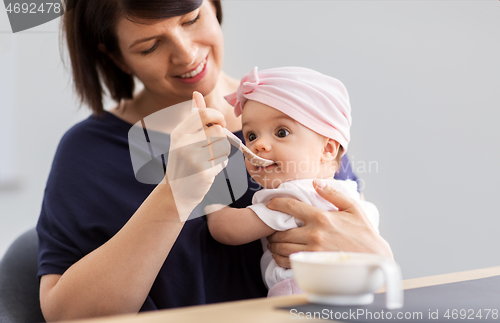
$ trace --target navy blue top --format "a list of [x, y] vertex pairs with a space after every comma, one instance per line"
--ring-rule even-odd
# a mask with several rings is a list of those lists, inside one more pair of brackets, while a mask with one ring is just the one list
[[[134, 175], [128, 141], [128, 133], [132, 125], [107, 112], [103, 117], [92, 116], [74, 126], [63, 136], [56, 153], [47, 183], [37, 230], [39, 238], [39, 277], [48, 274], [62, 274], [74, 263], [103, 244], [119, 231], [153, 190], [156, 185], [140, 183]], [[261, 278], [260, 263], [262, 252], [260, 241], [238, 246], [227, 246], [215, 241], [210, 235], [205, 216], [200, 216], [186, 222], [157, 277], [141, 311], [262, 297], [266, 297], [267, 291]], [[231, 207], [245, 207], [250, 205], [258, 184], [249, 180], [249, 189]], [[348, 162], [346, 167], [342, 167], [336, 178], [357, 180]], [[240, 131], [235, 134], [242, 138]]]

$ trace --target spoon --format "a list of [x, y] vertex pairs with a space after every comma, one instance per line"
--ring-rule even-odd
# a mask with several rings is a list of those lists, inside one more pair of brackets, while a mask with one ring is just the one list
[[246, 159], [250, 161], [253, 165], [258, 166], [265, 167], [274, 164], [275, 162], [271, 160], [265, 159], [258, 156], [254, 153], [247, 147], [243, 144], [241, 140], [231, 132], [225, 128], [223, 128], [223, 130], [227, 137], [230, 143], [241, 151]]
[[[224, 131], [230, 143], [241, 151], [246, 159], [250, 161], [253, 165], [258, 166], [265, 167], [274, 164], [274, 161], [268, 160], [260, 157], [255, 154], [242, 143], [242, 141], [231, 132], [225, 128], [223, 128], [223, 132]], [[193, 92], [192, 109], [206, 108], [206, 106], [203, 95], [199, 92], [195, 91]], [[213, 125], [210, 123], [205, 126], [209, 127]]]

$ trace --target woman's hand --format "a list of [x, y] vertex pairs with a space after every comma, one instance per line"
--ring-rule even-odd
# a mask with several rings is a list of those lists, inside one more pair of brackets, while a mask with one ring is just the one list
[[297, 200], [286, 198], [275, 198], [269, 201], [267, 207], [271, 209], [283, 212], [303, 221], [305, 226], [275, 233], [268, 237], [270, 243], [269, 248], [278, 265], [285, 268], [290, 268], [289, 255], [296, 252], [305, 251], [337, 251], [375, 253], [394, 259], [389, 245], [374, 229], [359, 202], [325, 184], [319, 180], [314, 180], [313, 184], [318, 194], [338, 208], [337, 212], [325, 211]]
[[[225, 137], [220, 128], [225, 125], [225, 119], [219, 111], [205, 108], [203, 98], [198, 92], [195, 98], [200, 109], [192, 114], [173, 131], [171, 145], [175, 152], [168, 156], [167, 179], [171, 185], [158, 185], [127, 222], [111, 239], [75, 263], [62, 275], [46, 275], [41, 278], [40, 289], [40, 300], [42, 310], [46, 321], [55, 321], [130, 313], [137, 313], [141, 308], [184, 225], [184, 219], [178, 217], [178, 212], [184, 212], [185, 218], [205, 195], [216, 175], [223, 168], [219, 164], [219, 170], [213, 170], [215, 164], [227, 159], [230, 150], [228, 140], [218, 140]], [[213, 136], [220, 138], [212, 141]]]
[[191, 212], [202, 200], [210, 188], [216, 175], [226, 166], [230, 150], [230, 145], [222, 129], [226, 124], [223, 114], [218, 110], [206, 108], [203, 96], [198, 92], [193, 92], [193, 102], [197, 108], [172, 131], [167, 168], [167, 176], [181, 220], [185, 221]]

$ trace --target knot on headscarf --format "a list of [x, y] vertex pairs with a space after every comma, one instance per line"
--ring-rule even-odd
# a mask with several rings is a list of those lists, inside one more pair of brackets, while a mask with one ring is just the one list
[[350, 138], [351, 110], [347, 90], [339, 80], [310, 69], [298, 67], [283, 67], [259, 71], [257, 67], [243, 76], [237, 91], [225, 97], [228, 102], [235, 108], [234, 112], [238, 117], [242, 112], [245, 104], [249, 99], [269, 106], [285, 114], [320, 135], [336, 140], [346, 151]]
[[225, 98], [235, 109], [235, 113], [237, 117], [242, 113], [243, 107], [246, 103], [247, 99], [245, 95], [252, 93], [259, 85], [259, 81], [258, 68], [254, 66], [254, 69], [243, 77], [237, 90], [237, 91], [229, 95], [225, 96]]

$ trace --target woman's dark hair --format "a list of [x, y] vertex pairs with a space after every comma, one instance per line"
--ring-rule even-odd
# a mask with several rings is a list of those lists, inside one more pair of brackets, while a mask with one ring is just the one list
[[[62, 21], [62, 29], [65, 34], [71, 62], [74, 85], [81, 102], [87, 104], [92, 110], [94, 114], [99, 115], [104, 112], [102, 100], [104, 91], [102, 84], [104, 82], [112, 98], [118, 102], [123, 99], [132, 99], [134, 88], [134, 77], [122, 71], [111, 59], [109, 55], [120, 58], [121, 56], [115, 31], [115, 26], [121, 16], [140, 19], [156, 20], [169, 18], [186, 14], [200, 7], [203, 0], [66, 0], [66, 11]], [[222, 23], [222, 12], [220, 0], [211, 0], [215, 6], [218, 22]], [[106, 53], [98, 48], [99, 44], [103, 44]]]

